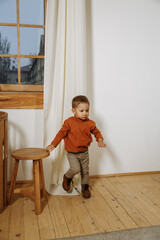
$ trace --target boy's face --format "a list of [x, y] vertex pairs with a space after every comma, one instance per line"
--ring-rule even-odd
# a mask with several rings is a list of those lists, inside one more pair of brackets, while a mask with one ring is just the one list
[[72, 109], [73, 114], [78, 118], [82, 120], [86, 120], [88, 118], [89, 114], [89, 104], [87, 103], [80, 103], [76, 108]]

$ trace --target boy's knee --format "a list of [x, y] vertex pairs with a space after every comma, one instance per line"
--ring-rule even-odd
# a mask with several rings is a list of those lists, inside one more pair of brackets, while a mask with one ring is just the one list
[[80, 168], [76, 167], [78, 168], [71, 168], [72, 173], [75, 175], [79, 173], [80, 172]]

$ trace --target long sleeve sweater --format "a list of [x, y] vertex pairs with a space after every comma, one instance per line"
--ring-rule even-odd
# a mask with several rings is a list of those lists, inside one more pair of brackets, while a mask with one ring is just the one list
[[87, 118], [86, 120], [82, 120], [74, 116], [75, 117], [71, 117], [64, 121], [64, 123], [62, 127], [59, 131], [54, 139], [51, 144], [55, 146], [55, 147], [60, 143], [63, 138], [65, 143], [65, 148], [67, 152], [70, 152], [75, 153], [87, 150], [87, 149], [93, 140], [91, 135], [92, 133], [95, 137], [97, 142], [98, 142], [98, 139], [103, 138], [101, 134], [101, 133], [96, 126], [95, 122]]

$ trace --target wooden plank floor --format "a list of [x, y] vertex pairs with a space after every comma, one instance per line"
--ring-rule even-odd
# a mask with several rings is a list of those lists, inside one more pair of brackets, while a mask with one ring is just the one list
[[42, 240], [59, 238], [99, 233], [127, 229], [156, 225], [160, 225], [160, 174], [149, 174], [147, 175], [141, 175], [125, 176], [102, 178], [91, 178], [90, 181], [91, 191], [92, 197], [89, 199], [85, 199], [80, 196], [47, 196], [47, 201], [41, 215], [36, 216], [34, 212], [34, 202], [20, 194], [15, 194], [13, 204], [7, 207], [0, 215], [0, 240], [12, 240], [16, 239], [27, 240]]

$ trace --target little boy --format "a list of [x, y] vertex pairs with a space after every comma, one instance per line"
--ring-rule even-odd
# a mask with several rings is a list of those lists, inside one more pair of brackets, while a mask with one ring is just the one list
[[63, 177], [63, 181], [62, 185], [65, 191], [69, 191], [71, 182], [73, 177], [80, 172], [81, 176], [82, 194], [84, 198], [90, 198], [89, 181], [89, 161], [88, 148], [92, 141], [91, 133], [94, 134], [99, 147], [105, 147], [101, 133], [96, 126], [95, 122], [88, 118], [89, 114], [89, 107], [90, 103], [87, 97], [82, 95], [80, 95], [73, 98], [72, 103], [72, 111], [75, 117], [71, 117], [64, 121], [64, 123], [62, 127], [50, 145], [46, 149], [51, 152], [60, 143], [63, 138], [65, 143], [65, 148], [67, 152], [67, 156], [70, 166], [69, 170], [65, 173]]

